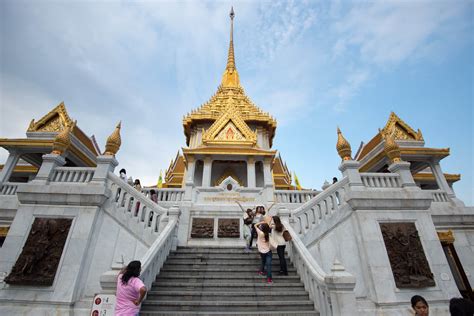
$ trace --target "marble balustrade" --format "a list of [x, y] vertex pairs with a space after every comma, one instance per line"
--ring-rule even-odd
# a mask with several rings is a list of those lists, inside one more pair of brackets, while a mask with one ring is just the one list
[[51, 177], [50, 182], [63, 182], [82, 183], [86, 183], [90, 182], [95, 172], [96, 168], [92, 167], [56, 167]]

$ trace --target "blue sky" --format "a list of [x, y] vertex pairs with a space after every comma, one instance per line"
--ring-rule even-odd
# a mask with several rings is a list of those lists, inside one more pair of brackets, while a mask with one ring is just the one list
[[[261, 108], [276, 117], [278, 125], [274, 144], [291, 170], [295, 171], [304, 187], [320, 188], [324, 181], [340, 175], [337, 168], [340, 160], [335, 149], [336, 126], [340, 126], [355, 152], [361, 141], [367, 142], [387, 121], [390, 111], [394, 111], [413, 128], [422, 130], [427, 147], [451, 148], [451, 156], [441, 162], [444, 172], [462, 174], [462, 180], [454, 185], [457, 195], [469, 205], [473, 205], [473, 143], [474, 5], [473, 1], [387, 1], [383, 2], [339, 1], [203, 2], [55, 1], [7, 1], [0, 2], [1, 54], [0, 137], [22, 137], [31, 118], [38, 119], [61, 101], [65, 102], [70, 115], [86, 133], [95, 135], [102, 148], [118, 120], [122, 120], [122, 146], [117, 158], [130, 175], [149, 185], [156, 183], [160, 169], [166, 169], [179, 148], [185, 145], [181, 116], [209, 99], [219, 85], [226, 63], [229, 32], [229, 9], [233, 4], [236, 14], [234, 32], [236, 62], [242, 84], [250, 98]], [[0, 150], [0, 161], [6, 160], [7, 152]]]

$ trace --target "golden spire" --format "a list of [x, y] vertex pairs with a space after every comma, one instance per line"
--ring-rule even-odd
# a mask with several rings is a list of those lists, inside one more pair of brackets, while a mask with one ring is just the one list
[[337, 128], [338, 139], [337, 141], [336, 148], [340, 157], [344, 160], [351, 160], [351, 147], [348, 141], [345, 139], [340, 130], [338, 126]]
[[115, 155], [118, 151], [120, 149], [121, 143], [120, 128], [121, 130], [121, 120], [117, 125], [115, 129], [112, 134], [108, 137], [105, 148], [105, 152], [104, 155], [110, 155], [115, 156]]
[[385, 140], [384, 146], [384, 150], [386, 154], [389, 158], [392, 163], [398, 162], [401, 161], [401, 154], [400, 149], [394, 138], [395, 130], [392, 134], [388, 134], [388, 132], [385, 136], [381, 131], [381, 133]]
[[57, 134], [54, 140], [53, 145], [53, 149], [51, 153], [54, 154], [60, 155], [64, 154], [70, 145], [70, 134], [76, 124], [75, 120], [74, 123], [70, 125], [65, 127], [61, 132]]
[[233, 43], [233, 20], [235, 15], [234, 12], [233, 7], [231, 7], [230, 16], [231, 21], [230, 40], [227, 65], [222, 79], [222, 87], [239, 87], [240, 85], [239, 76], [235, 64], [234, 48]]

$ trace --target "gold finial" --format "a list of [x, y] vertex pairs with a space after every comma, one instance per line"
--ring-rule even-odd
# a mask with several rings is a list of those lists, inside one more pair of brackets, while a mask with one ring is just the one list
[[54, 154], [60, 155], [64, 154], [69, 147], [70, 145], [70, 134], [75, 126], [77, 121], [74, 121], [74, 123], [70, 125], [65, 127], [62, 131], [57, 134], [54, 140], [53, 145], [53, 149], [51, 153]]
[[382, 131], [380, 131], [380, 132], [382, 136], [385, 140], [384, 146], [384, 150], [386, 154], [389, 158], [392, 163], [398, 162], [401, 161], [401, 154], [400, 149], [397, 143], [395, 142], [394, 133], [388, 134], [388, 133], [384, 135]]
[[115, 129], [112, 134], [108, 137], [105, 148], [105, 152], [104, 155], [108, 155], [115, 156], [115, 155], [118, 151], [120, 149], [121, 143], [120, 128], [121, 130], [121, 120], [117, 125]]
[[338, 138], [336, 148], [340, 157], [344, 160], [351, 160], [351, 147], [348, 141], [345, 139], [340, 130], [337, 126], [337, 130]]
[[239, 87], [240, 85], [239, 76], [235, 64], [234, 48], [233, 43], [233, 20], [235, 16], [234, 10], [232, 6], [231, 8], [230, 15], [231, 21], [230, 40], [227, 65], [222, 79], [222, 87]]

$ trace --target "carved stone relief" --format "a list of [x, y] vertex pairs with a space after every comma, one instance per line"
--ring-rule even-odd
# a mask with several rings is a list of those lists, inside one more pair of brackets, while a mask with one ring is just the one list
[[191, 238], [213, 238], [214, 236], [214, 219], [212, 218], [192, 218]]
[[240, 238], [240, 220], [238, 219], [218, 219], [218, 237], [221, 238]]
[[4, 281], [9, 284], [20, 285], [49, 286], [53, 284], [55, 276], [72, 221], [71, 219], [36, 218], [33, 223], [32, 227], [24, 247], [11, 272]]
[[416, 227], [414, 223], [380, 223], [382, 233], [397, 288], [419, 288], [435, 286], [435, 282], [423, 249]]

